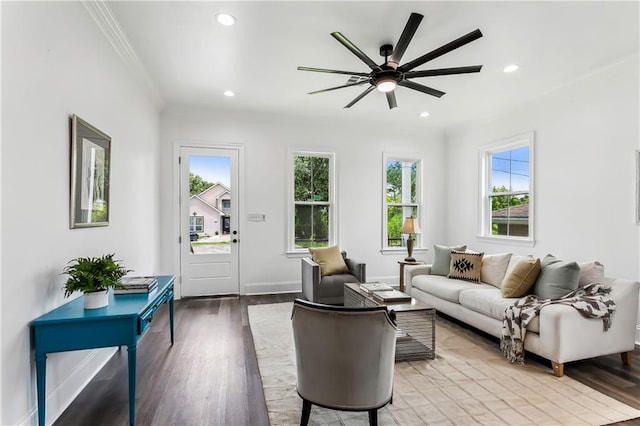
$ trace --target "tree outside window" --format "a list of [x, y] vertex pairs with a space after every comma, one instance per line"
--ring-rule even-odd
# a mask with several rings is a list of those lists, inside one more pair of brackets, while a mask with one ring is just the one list
[[294, 250], [312, 247], [325, 247], [331, 244], [332, 227], [331, 220], [332, 213], [331, 182], [332, 156], [319, 154], [294, 155], [293, 182], [293, 222], [293, 246]]
[[386, 158], [384, 162], [385, 168], [384, 198], [385, 202], [384, 210], [385, 218], [385, 225], [383, 231], [383, 248], [402, 247], [406, 245], [406, 236], [401, 233], [404, 218], [409, 217], [420, 218], [420, 192], [419, 171], [420, 160]]

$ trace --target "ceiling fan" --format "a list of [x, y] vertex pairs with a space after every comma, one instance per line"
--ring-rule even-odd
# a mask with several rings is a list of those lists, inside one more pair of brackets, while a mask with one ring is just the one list
[[338, 31], [330, 34], [367, 65], [371, 68], [370, 72], [355, 72], [329, 69], [305, 67], [299, 66], [297, 70], [348, 75], [352, 76], [347, 83], [343, 85], [315, 91], [308, 93], [313, 94], [321, 93], [343, 88], [362, 85], [366, 83], [371, 84], [368, 88], [349, 103], [343, 108], [350, 108], [376, 88], [380, 91], [385, 93], [390, 110], [397, 107], [394, 89], [398, 86], [405, 87], [440, 98], [445, 92], [409, 80], [414, 78], [456, 74], [475, 73], [481, 71], [482, 65], [446, 68], [417, 71], [412, 71], [417, 67], [482, 37], [481, 31], [477, 29], [428, 53], [401, 65], [400, 61], [424, 16], [417, 13], [411, 13], [404, 29], [394, 49], [391, 44], [385, 44], [380, 47], [380, 53], [385, 59], [383, 64], [379, 65]]

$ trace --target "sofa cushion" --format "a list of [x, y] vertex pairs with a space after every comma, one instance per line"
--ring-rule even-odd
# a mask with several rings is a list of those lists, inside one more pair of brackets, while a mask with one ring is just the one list
[[541, 271], [532, 291], [542, 299], [558, 299], [577, 288], [579, 279], [580, 268], [576, 262], [563, 261], [557, 258], [549, 254], [543, 258], [541, 265]]
[[502, 296], [509, 298], [517, 298], [526, 295], [534, 285], [539, 275], [541, 268], [541, 263], [539, 259], [527, 257], [517, 262], [514, 266], [505, 276], [501, 284]]
[[510, 258], [512, 257], [512, 253], [506, 253], [502, 254], [498, 254], [484, 255], [482, 260], [480, 281], [485, 283], [490, 284], [496, 287], [500, 288], [502, 281], [505, 277]]
[[434, 244], [434, 258], [433, 263], [431, 269], [431, 274], [436, 275], [447, 276], [450, 271], [451, 250], [463, 251], [466, 250], [466, 245], [452, 246], [445, 246]]
[[308, 248], [312, 256], [312, 260], [320, 265], [321, 275], [323, 276], [328, 275], [349, 273], [349, 270], [339, 249], [338, 246], [329, 246], [331, 247], [315, 248]]
[[481, 265], [483, 257], [483, 253], [471, 252], [465, 252], [454, 250], [451, 251], [450, 271], [447, 278], [460, 279], [477, 283], [480, 283], [481, 269]]
[[504, 313], [506, 308], [514, 304], [517, 298], [504, 298], [500, 289], [484, 284], [483, 288], [479, 288], [467, 289], [460, 292], [459, 299], [460, 304], [465, 307], [472, 310], [498, 320], [503, 320]]
[[604, 279], [604, 265], [597, 261], [591, 262], [581, 262], [578, 264], [580, 269], [579, 277], [579, 281], [578, 285], [581, 287], [596, 282], [603, 283]]
[[416, 275], [412, 281], [412, 287], [416, 288], [439, 298], [455, 303], [459, 303], [459, 295], [461, 291], [468, 289], [477, 288], [478, 284], [460, 280], [450, 279], [444, 276], [434, 275]]

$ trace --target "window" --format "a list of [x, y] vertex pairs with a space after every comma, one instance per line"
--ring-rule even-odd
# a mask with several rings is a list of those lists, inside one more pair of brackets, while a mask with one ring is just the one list
[[231, 203], [231, 201], [226, 199], [224, 200], [222, 200], [222, 208], [225, 209], [230, 209]]
[[[401, 233], [404, 218], [409, 217], [417, 218], [419, 224], [421, 211], [421, 160], [415, 159], [404, 159], [385, 155], [383, 161], [383, 197], [384, 201], [383, 212], [383, 241], [382, 246], [383, 250], [405, 247], [407, 235]], [[419, 234], [416, 238], [416, 246], [420, 247]]]
[[204, 232], [204, 217], [202, 216], [189, 216], [189, 228], [190, 232], [195, 232], [200, 233]]
[[324, 247], [335, 244], [335, 236], [334, 213], [335, 212], [333, 182], [334, 158], [333, 154], [315, 153], [294, 153], [292, 160], [292, 186], [291, 190], [292, 208], [290, 215], [290, 251], [301, 251], [311, 247]]
[[482, 193], [482, 223], [481, 236], [500, 239], [500, 238], [533, 241], [533, 138], [533, 133], [527, 133], [503, 141], [487, 149], [481, 150], [482, 160], [483, 184]]

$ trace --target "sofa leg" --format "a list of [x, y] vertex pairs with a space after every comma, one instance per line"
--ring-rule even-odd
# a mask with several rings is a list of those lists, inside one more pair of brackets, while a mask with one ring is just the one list
[[558, 377], [562, 377], [564, 374], [564, 364], [562, 363], [557, 363], [552, 361], [552, 367], [554, 376]]
[[627, 352], [623, 352], [620, 354], [621, 356], [622, 361], [623, 365], [630, 365], [631, 361], [632, 350]]

